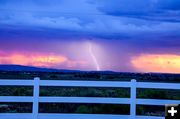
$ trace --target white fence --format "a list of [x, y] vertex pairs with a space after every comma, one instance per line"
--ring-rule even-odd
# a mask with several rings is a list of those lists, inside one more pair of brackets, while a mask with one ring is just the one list
[[[38, 78], [34, 78], [34, 80], [0, 80], [0, 86], [4, 85], [5, 86], [34, 86], [33, 91], [33, 96], [0, 96], [0, 102], [32, 102], [33, 106], [32, 113], [22, 113], [24, 114], [18, 113], [0, 113], [0, 119], [164, 119], [164, 117], [144, 116], [137, 116], [136, 113], [136, 105], [159, 105], [163, 106], [166, 104], [180, 104], [180, 100], [170, 100], [148, 99], [140, 99], [136, 98], [136, 89], [139, 88], [145, 88], [166, 89], [175, 89], [179, 90], [180, 88], [180, 84], [178, 83], [152, 83], [138, 82], [134, 79], [131, 80], [131, 82], [111, 81], [80, 81], [50, 80], [41, 80]], [[44, 102], [52, 103], [56, 102], [57, 103], [92, 103], [113, 104], [130, 104], [130, 115], [119, 115], [97, 114], [65, 114], [39, 113], [39, 103], [46, 103]], [[114, 87], [118, 88], [123, 87], [129, 88], [131, 89], [130, 94], [130, 98], [114, 98], [82, 97], [43, 97], [39, 96], [40, 86], [59, 86], [72, 87], [70, 86], [77, 87]]]

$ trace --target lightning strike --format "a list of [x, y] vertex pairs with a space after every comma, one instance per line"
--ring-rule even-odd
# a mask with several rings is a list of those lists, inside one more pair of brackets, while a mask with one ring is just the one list
[[96, 67], [96, 70], [99, 71], [100, 71], [100, 67], [98, 63], [97, 59], [93, 52], [92, 48], [92, 44], [90, 42], [89, 45], [89, 50], [90, 56], [91, 56]]

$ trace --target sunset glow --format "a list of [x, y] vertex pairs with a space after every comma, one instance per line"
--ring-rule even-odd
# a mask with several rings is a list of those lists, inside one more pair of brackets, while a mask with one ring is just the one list
[[178, 55], [167, 55], [161, 54], [163, 55], [159, 54], [143, 54], [138, 57], [134, 57], [131, 62], [134, 67], [140, 71], [153, 72], [158, 72], [175, 73], [180, 73], [180, 56]]
[[67, 58], [63, 56], [47, 55], [39, 55], [27, 54], [29, 55], [20, 54], [16, 53], [18, 54], [12, 54], [4, 56], [0, 56], [0, 64], [16, 64], [23, 65], [38, 66], [48, 67], [52, 67], [58, 64], [60, 64], [68, 60], [67, 59]]

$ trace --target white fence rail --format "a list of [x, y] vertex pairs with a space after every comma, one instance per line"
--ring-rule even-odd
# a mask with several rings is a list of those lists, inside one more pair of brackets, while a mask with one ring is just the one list
[[[32, 114], [27, 114], [23, 113], [23, 114], [18, 113], [13, 114], [7, 113], [0, 113], [0, 119], [164, 119], [164, 117], [142, 116], [137, 116], [136, 113], [136, 105], [158, 105], [162, 106], [166, 104], [180, 104], [180, 100], [171, 100], [149, 99], [140, 99], [136, 98], [136, 89], [139, 88], [145, 88], [166, 89], [175, 89], [179, 90], [180, 88], [180, 84], [178, 83], [150, 83], [138, 82], [134, 79], [131, 80], [131, 82], [111, 81], [72, 81], [58, 80], [60, 81], [54, 80], [41, 80], [38, 78], [34, 78], [34, 80], [0, 80], [0, 86], [33, 86], [33, 96], [0, 96], [0, 102], [32, 102], [33, 104]], [[105, 115], [99, 114], [47, 114], [39, 113], [39, 103], [55, 103], [53, 102], [59, 103], [92, 103], [113, 104], [130, 104], [130, 115], [111, 115], [103, 114]], [[130, 98], [112, 98], [90, 97], [43, 97], [39, 96], [40, 88], [40, 86], [49, 86], [82, 87], [113, 87], [120, 88], [124, 87], [129, 88], [131, 89], [130, 94]]]

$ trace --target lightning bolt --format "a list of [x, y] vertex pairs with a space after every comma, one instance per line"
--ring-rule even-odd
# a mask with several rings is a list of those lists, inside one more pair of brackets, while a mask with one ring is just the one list
[[100, 66], [99, 65], [96, 57], [93, 52], [92, 48], [92, 44], [90, 42], [89, 45], [89, 50], [90, 56], [91, 56], [96, 67], [96, 70], [99, 71], [100, 70]]

